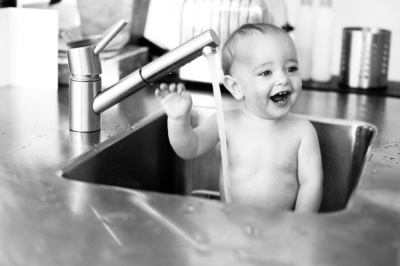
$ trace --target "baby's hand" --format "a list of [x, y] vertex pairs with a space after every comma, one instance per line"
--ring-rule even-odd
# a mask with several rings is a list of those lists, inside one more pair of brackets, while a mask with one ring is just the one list
[[190, 93], [186, 91], [184, 86], [181, 82], [177, 85], [173, 83], [169, 85], [162, 83], [159, 88], [156, 89], [155, 94], [158, 99], [159, 99], [161, 104], [165, 110], [169, 118], [179, 120], [188, 119], [192, 105], [192, 99]]

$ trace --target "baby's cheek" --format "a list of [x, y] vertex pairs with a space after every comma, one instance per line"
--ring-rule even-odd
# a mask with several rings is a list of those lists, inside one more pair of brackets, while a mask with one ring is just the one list
[[300, 92], [302, 89], [302, 82], [300, 78], [299, 79], [295, 79], [297, 80], [292, 83], [293, 85], [293, 89], [296, 91]]

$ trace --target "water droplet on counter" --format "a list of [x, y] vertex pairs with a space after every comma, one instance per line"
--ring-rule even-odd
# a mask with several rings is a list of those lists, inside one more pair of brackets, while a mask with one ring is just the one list
[[250, 236], [254, 236], [255, 231], [254, 227], [248, 224], [244, 226], [244, 231], [246, 235]]
[[203, 235], [199, 233], [195, 233], [194, 235], [194, 239], [199, 242], [204, 242], [205, 238], [206, 239]]
[[193, 213], [195, 211], [195, 207], [190, 205], [186, 208], [187, 212]]
[[101, 218], [102, 222], [103, 222], [108, 225], [112, 225], [111, 224], [110, 220], [106, 217], [102, 216]]
[[62, 170], [57, 170], [56, 173], [58, 176], [62, 176], [63, 172]]
[[208, 254], [210, 253], [210, 249], [208, 245], [204, 244], [198, 244], [197, 248], [196, 249], [199, 253], [204, 254], [202, 255]]
[[256, 237], [260, 235], [260, 231], [261, 231], [260, 229], [250, 224], [246, 224], [243, 229], [245, 234], [250, 237]]
[[234, 250], [234, 253], [237, 258], [242, 260], [246, 260], [250, 258], [250, 254], [249, 251], [243, 248], [239, 248], [241, 249]]
[[185, 213], [191, 213], [195, 212], [195, 207], [191, 205], [187, 204], [183, 204], [180, 209], [180, 211], [184, 212]]
[[230, 215], [231, 213], [231, 208], [230, 207], [226, 205], [222, 205], [221, 210], [221, 211], [227, 215]]

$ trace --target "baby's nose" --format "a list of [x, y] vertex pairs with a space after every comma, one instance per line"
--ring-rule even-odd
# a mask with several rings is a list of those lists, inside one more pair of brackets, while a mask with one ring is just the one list
[[288, 78], [287, 73], [286, 73], [283, 71], [278, 71], [278, 73], [276, 73], [276, 85], [282, 85], [280, 86], [288, 84]]

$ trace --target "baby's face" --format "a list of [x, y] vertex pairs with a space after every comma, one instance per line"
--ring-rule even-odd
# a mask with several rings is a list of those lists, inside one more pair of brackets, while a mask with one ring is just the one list
[[235, 61], [231, 75], [235, 77], [244, 97], [246, 107], [252, 114], [265, 119], [278, 119], [284, 117], [290, 110], [294, 104], [301, 90], [302, 84], [298, 68], [297, 56], [295, 48], [292, 41], [287, 36], [275, 34], [273, 36], [256, 33], [250, 37], [246, 37], [238, 41], [235, 46], [236, 50]]

